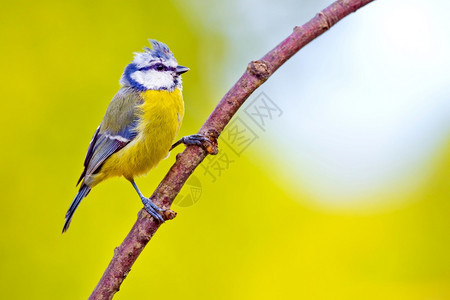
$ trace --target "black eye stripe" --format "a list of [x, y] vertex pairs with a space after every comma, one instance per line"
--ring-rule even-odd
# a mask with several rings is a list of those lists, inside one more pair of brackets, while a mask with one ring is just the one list
[[[165, 71], [176, 71], [176, 68], [174, 67], [170, 67], [166, 66], [158, 63], [150, 66], [143, 67], [138, 69], [140, 71], [146, 71], [152, 69], [152, 70]], [[159, 69], [157, 68], [162, 66], [163, 67], [162, 70], [157, 70]]]

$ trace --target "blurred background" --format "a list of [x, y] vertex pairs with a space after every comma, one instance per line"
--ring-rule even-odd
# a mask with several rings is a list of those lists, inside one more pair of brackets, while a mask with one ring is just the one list
[[[139, 258], [115, 299], [287, 299], [450, 299], [450, 26], [448, 1], [378, 0], [348, 17], [299, 52], [251, 96], [220, 139], [221, 153], [208, 159], [198, 168], [176, 201], [177, 218], [162, 226]], [[78, 208], [68, 234], [61, 235], [64, 215], [77, 191], [75, 187], [90, 140], [115, 92], [124, 67], [132, 60], [132, 53], [148, 45], [148, 37], [167, 43], [180, 63], [192, 69], [183, 76], [186, 115], [180, 136], [195, 133], [224, 94], [241, 75], [249, 61], [259, 58], [292, 32], [293, 27], [304, 23], [333, 1], [135, 1], [3, 1], [0, 8], [2, 115], [0, 238], [0, 294], [3, 299], [87, 299], [113, 254], [133, 224], [142, 205], [129, 183], [118, 177], [96, 187]], [[146, 195], [150, 195], [174, 161], [174, 153], [147, 176], [137, 182]]]

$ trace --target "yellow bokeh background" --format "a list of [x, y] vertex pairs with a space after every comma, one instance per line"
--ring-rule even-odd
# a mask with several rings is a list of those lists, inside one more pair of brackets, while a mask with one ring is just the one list
[[[82, 169], [82, 164], [89, 141], [118, 85], [122, 70], [132, 58], [132, 53], [147, 45], [147, 38], [158, 39], [168, 44], [180, 63], [192, 69], [183, 77], [186, 113], [181, 135], [195, 133], [228, 87], [222, 84], [221, 70], [227, 68], [223, 59], [227, 38], [202, 27], [185, 8], [172, 2], [140, 1], [49, 1], [2, 2], [0, 12], [2, 109], [1, 186], [0, 295], [2, 299], [84, 299], [89, 295], [112, 257], [113, 249], [120, 244], [135, 220], [141, 204], [131, 186], [123, 178], [112, 179], [96, 187], [78, 209], [68, 233], [61, 235], [65, 212], [76, 192], [74, 185]], [[367, 208], [362, 214], [349, 209], [327, 210], [315, 205], [311, 194], [291, 190], [282, 181], [295, 182], [295, 174], [281, 172], [270, 163], [270, 155], [255, 144], [215, 182], [202, 179], [202, 198], [190, 207], [175, 206], [178, 217], [161, 227], [137, 261], [117, 294], [116, 299], [277, 299], [293, 298], [308, 299], [450, 299], [450, 155], [448, 143], [443, 143], [428, 155], [427, 178], [408, 192], [380, 191], [385, 204], [397, 197], [408, 200], [390, 209]], [[174, 161], [173, 154], [147, 176], [137, 179], [144, 194], [151, 193]], [[244, 66], [239, 69], [228, 70], [236, 79], [243, 70]], [[200, 169], [193, 174], [203, 179]]]

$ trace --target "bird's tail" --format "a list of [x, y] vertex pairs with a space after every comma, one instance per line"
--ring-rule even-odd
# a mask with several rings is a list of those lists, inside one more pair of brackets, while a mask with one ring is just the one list
[[65, 221], [64, 226], [62, 231], [63, 233], [67, 231], [69, 227], [72, 218], [75, 211], [83, 198], [87, 196], [91, 189], [89, 186], [83, 183], [81, 186], [79, 191], [75, 197], [68, 210], [65, 217]]

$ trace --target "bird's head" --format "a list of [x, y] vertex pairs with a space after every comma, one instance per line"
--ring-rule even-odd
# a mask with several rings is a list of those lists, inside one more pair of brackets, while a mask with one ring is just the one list
[[190, 68], [179, 66], [168, 46], [155, 40], [150, 40], [151, 48], [145, 47], [143, 52], [136, 53], [133, 61], [125, 69], [120, 81], [123, 86], [127, 86], [135, 88], [141, 91], [150, 90], [165, 90], [172, 91], [176, 88], [182, 88], [181, 74], [187, 72]]

